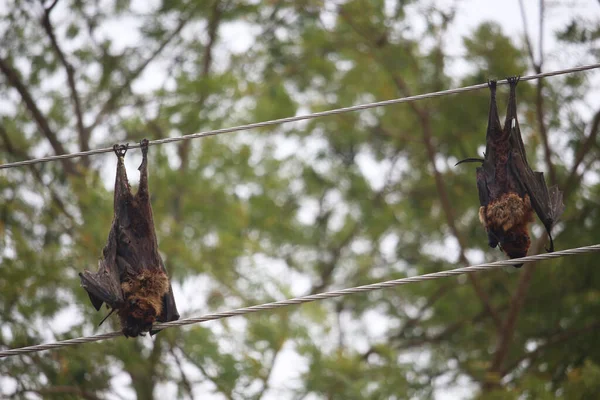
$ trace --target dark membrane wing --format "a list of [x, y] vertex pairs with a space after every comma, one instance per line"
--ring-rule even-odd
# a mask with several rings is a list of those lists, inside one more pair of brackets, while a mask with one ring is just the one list
[[494, 179], [493, 174], [494, 173], [490, 174], [490, 169], [485, 163], [484, 166], [476, 168], [476, 176], [478, 192], [481, 207], [482, 206], [487, 206], [490, 202], [490, 192], [489, 188]]
[[99, 262], [98, 272], [94, 273], [87, 271], [79, 274], [82, 287], [88, 292], [91, 302], [98, 311], [104, 302], [111, 308], [118, 308], [124, 301], [120, 284], [120, 270], [116, 262], [116, 247], [115, 220], [113, 224], [110, 230], [107, 243], [103, 250], [103, 257]]
[[[180, 319], [180, 315], [177, 309], [175, 301], [171, 284], [169, 284], [169, 291], [163, 296], [162, 303], [162, 313], [157, 317], [157, 321], [162, 322], [168, 322]], [[167, 274], [166, 268], [162, 260], [159, 256], [161, 270], [166, 274]], [[152, 336], [161, 330], [153, 330], [150, 332]]]
[[110, 265], [104, 259], [99, 261], [99, 270], [96, 274], [88, 271], [80, 272], [81, 285], [88, 293], [91, 301], [96, 310], [100, 310], [102, 303], [106, 303], [110, 308], [118, 308], [123, 302], [123, 298], [118, 273], [114, 264]]
[[486, 141], [485, 160], [492, 165], [494, 164], [496, 156], [496, 148], [491, 144], [494, 140], [499, 138], [503, 133], [499, 118], [496, 97], [496, 81], [493, 80], [488, 81], [488, 86], [490, 90], [490, 105], [488, 117], [488, 122], [486, 134]]
[[[494, 168], [487, 163], [484, 163], [483, 167], [478, 167], [476, 171], [478, 192], [481, 206], [487, 206], [491, 200], [490, 188], [494, 183], [495, 177]], [[489, 247], [496, 248], [499, 243], [499, 238], [490, 230], [486, 226]]]
[[127, 210], [128, 206], [133, 199], [130, 188], [124, 163], [124, 155], [118, 157], [117, 168], [117, 172], [115, 180], [114, 199], [114, 215], [119, 224], [126, 227], [130, 225], [129, 216]]
[[542, 216], [533, 202], [532, 205], [536, 211], [546, 230], [550, 240], [550, 247], [548, 251], [554, 251], [554, 246], [551, 231], [564, 211], [565, 207], [563, 203], [563, 192], [559, 190], [556, 185], [548, 189], [544, 180], [543, 173], [539, 172], [534, 172], [538, 181], [538, 186], [543, 192], [547, 198], [547, 203], [545, 204], [543, 209], [544, 215]]
[[157, 317], [157, 320], [161, 322], [167, 322], [171, 321], [178, 320], [180, 316], [176, 307], [176, 306], [171, 285], [169, 285], [169, 292], [163, 296], [163, 310], [160, 316]]
[[507, 77], [510, 89], [505, 122], [504, 129], [510, 141], [511, 149], [518, 151], [527, 166], [528, 164], [526, 153], [519, 125], [516, 104], [516, 87], [520, 79], [519, 76]]
[[505, 125], [505, 130], [509, 132], [511, 149], [509, 165], [520, 186], [520, 194], [528, 193], [533, 208], [547, 231], [550, 241], [550, 247], [548, 251], [554, 251], [554, 246], [551, 231], [553, 227], [564, 210], [564, 205], [562, 200], [563, 194], [556, 186], [552, 187], [549, 192], [542, 172], [533, 171], [528, 163], [517, 117], [516, 104], [516, 87], [519, 81], [519, 77], [512, 77], [508, 79], [510, 87], [510, 94]]
[[[529, 194], [530, 200], [533, 208], [545, 227], [551, 240], [551, 248], [553, 247], [551, 233], [552, 228], [556, 222], [558, 216], [555, 211], [559, 211], [558, 205], [553, 204], [544, 178], [543, 173], [532, 170], [528, 163], [523, 141], [517, 117], [516, 102], [516, 87], [519, 81], [519, 77], [509, 77], [510, 93], [504, 130], [508, 133], [510, 139], [511, 151], [509, 154], [509, 164], [513, 175], [517, 180], [520, 186], [520, 194]], [[559, 202], [562, 206], [562, 193], [555, 193], [553, 202]], [[556, 187], [555, 191], [561, 192]]]
[[120, 228], [116, 248], [117, 259], [119, 266], [126, 275], [135, 275], [140, 272], [144, 265], [139, 249], [136, 247], [135, 238], [132, 238], [131, 232], [125, 229]]
[[[178, 320], [180, 316], [176, 307], [176, 303], [175, 302], [171, 285], [169, 283], [169, 292], [163, 296], [163, 310], [160, 316], [157, 317], [157, 321], [162, 322], [168, 322]], [[150, 331], [150, 335], [154, 335], [161, 331], [160, 329], [155, 329]]]
[[550, 202], [550, 214], [554, 225], [562, 215], [565, 209], [565, 206], [563, 202], [563, 193], [556, 185], [549, 188], [549, 192]]
[[523, 159], [517, 150], [514, 148], [510, 155], [509, 165], [518, 182], [529, 196], [532, 206], [538, 217], [542, 222], [550, 238], [550, 247], [548, 251], [554, 251], [553, 240], [551, 234], [551, 230], [564, 210], [564, 206], [562, 202], [562, 193], [557, 187], [553, 187], [551, 196], [547, 186], [542, 172], [533, 171]]

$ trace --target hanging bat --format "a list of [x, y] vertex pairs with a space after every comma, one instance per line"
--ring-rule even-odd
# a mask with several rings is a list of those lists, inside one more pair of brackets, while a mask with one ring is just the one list
[[[479, 218], [487, 232], [489, 246], [493, 248], [497, 246], [511, 258], [518, 258], [526, 256], [530, 245], [530, 238], [528, 232], [528, 224], [533, 221], [533, 211], [537, 214], [548, 234], [550, 242], [549, 252], [555, 251], [551, 230], [564, 210], [563, 193], [555, 186], [548, 189], [542, 172], [533, 171], [528, 164], [517, 117], [516, 104], [516, 88], [520, 77], [509, 77], [508, 81], [510, 88], [509, 99], [504, 127], [500, 123], [496, 101], [496, 81], [489, 81], [488, 85], [491, 93], [491, 97], [484, 158], [468, 158], [457, 163], [470, 162], [481, 162], [483, 166], [476, 168], [476, 178], [480, 203]], [[514, 266], [519, 268], [523, 264]]]
[[95, 310], [99, 310], [104, 302], [112, 309], [108, 316], [117, 310], [123, 333], [126, 337], [135, 337], [151, 330], [152, 325], [155, 321], [166, 322], [179, 319], [171, 285], [163, 262], [158, 251], [148, 186], [147, 160], [148, 142], [145, 138], [141, 143], [143, 160], [139, 168], [140, 174], [139, 190], [135, 196], [131, 193], [124, 164], [124, 157], [128, 146], [115, 145], [114, 150], [118, 160], [114, 194], [114, 217], [102, 258], [99, 262], [98, 272], [94, 273], [87, 271], [80, 273], [81, 285], [88, 293]]

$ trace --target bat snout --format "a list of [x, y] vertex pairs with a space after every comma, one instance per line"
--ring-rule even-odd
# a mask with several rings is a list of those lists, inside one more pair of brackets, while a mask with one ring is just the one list
[[[530, 246], [530, 241], [528, 236], [522, 238], [518, 237], [519, 238], [512, 237], [513, 240], [503, 243], [502, 248], [504, 251], [511, 259], [526, 257]], [[518, 264], [513, 266], [519, 268], [524, 264]]]

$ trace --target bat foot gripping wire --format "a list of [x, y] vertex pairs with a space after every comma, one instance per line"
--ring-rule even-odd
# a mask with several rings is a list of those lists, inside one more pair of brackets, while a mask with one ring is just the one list
[[145, 138], [140, 141], [140, 147], [142, 151], [143, 154], [146, 155], [148, 151], [149, 144], [149, 140], [146, 138]]
[[129, 143], [125, 143], [127, 144], [114, 144], [113, 146], [113, 150], [117, 156], [118, 158], [124, 157], [129, 147]]

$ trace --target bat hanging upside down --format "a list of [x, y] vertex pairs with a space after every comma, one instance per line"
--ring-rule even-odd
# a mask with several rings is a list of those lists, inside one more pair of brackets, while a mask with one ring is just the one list
[[[549, 235], [550, 243], [549, 252], [555, 251], [551, 231], [564, 210], [563, 193], [555, 186], [548, 189], [542, 173], [532, 170], [528, 164], [517, 118], [516, 103], [516, 87], [520, 77], [509, 77], [508, 81], [510, 88], [510, 94], [504, 128], [500, 124], [496, 101], [496, 81], [489, 81], [488, 85], [491, 93], [491, 99], [486, 139], [486, 148], [484, 159], [470, 158], [460, 161], [456, 165], [466, 162], [481, 162], [482, 166], [476, 169], [477, 184], [480, 202], [479, 218], [487, 232], [489, 246], [493, 248], [497, 246], [511, 258], [518, 258], [526, 256], [530, 245], [530, 238], [528, 232], [528, 224], [533, 221], [533, 211], [537, 214]], [[523, 264], [514, 266], [520, 268]]]
[[114, 195], [114, 216], [107, 243], [103, 250], [103, 256], [99, 263], [98, 272], [94, 273], [87, 271], [80, 273], [81, 285], [88, 293], [95, 310], [99, 310], [104, 302], [112, 309], [110, 314], [117, 310], [120, 320], [123, 334], [127, 337], [135, 337], [150, 331], [154, 321], [165, 322], [180, 319], [164, 264], [159, 254], [149, 195], [147, 165], [148, 142], [145, 138], [141, 143], [143, 160], [140, 166], [140, 182], [138, 191], [135, 196], [131, 193], [124, 164], [124, 157], [128, 146], [114, 145], [114, 151], [118, 158]]

